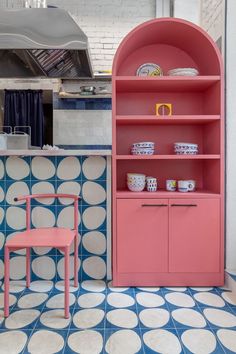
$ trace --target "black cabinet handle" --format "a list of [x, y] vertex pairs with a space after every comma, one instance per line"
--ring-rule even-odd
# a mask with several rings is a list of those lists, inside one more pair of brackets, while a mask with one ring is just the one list
[[142, 207], [166, 207], [169, 205], [167, 204], [142, 204]]
[[171, 204], [171, 207], [197, 207], [197, 204]]

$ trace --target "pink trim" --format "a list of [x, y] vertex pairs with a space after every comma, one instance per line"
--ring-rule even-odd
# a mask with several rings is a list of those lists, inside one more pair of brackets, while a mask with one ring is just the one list
[[[32, 199], [28, 198], [26, 200], [26, 229], [29, 230], [30, 230], [31, 226], [31, 216], [30, 218], [31, 210], [31, 200]], [[17, 198], [17, 200], [23, 200], [18, 198]]]
[[17, 197], [15, 201], [27, 200], [31, 199], [48, 198], [68, 198], [76, 200], [79, 200], [80, 198], [80, 196], [69, 194], [31, 194], [33, 195], [28, 195]]
[[74, 229], [76, 234], [74, 240], [74, 286], [77, 287], [78, 287], [78, 211], [78, 200], [75, 200], [74, 205]]
[[30, 251], [31, 253], [31, 249], [30, 247], [26, 249], [26, 285], [28, 289], [30, 287], [31, 277], [31, 256]]
[[66, 247], [65, 250], [64, 266], [65, 270], [64, 269], [65, 275], [65, 280], [64, 278], [65, 288], [65, 318], [69, 318], [70, 314], [69, 313], [69, 252], [70, 248], [68, 247]]
[[9, 252], [10, 254], [9, 248], [5, 246], [5, 250], [4, 252], [5, 256], [4, 257], [5, 269], [4, 282], [5, 280], [4, 289], [4, 316], [7, 317], [9, 316], [9, 274], [10, 268], [9, 270], [10, 264], [10, 257]]
[[[113, 277], [113, 286], [140, 286], [140, 279], [142, 279], [142, 286], [153, 286], [153, 284], [160, 286], [193, 286], [193, 273], [188, 272], [180, 273], [140, 273], [136, 272], [132, 274], [132, 278], [129, 273], [118, 273], [114, 281]], [[222, 286], [224, 283], [224, 273], [220, 272], [215, 272], [211, 273], [200, 273], [194, 274], [194, 281], [197, 285], [195, 286]]]

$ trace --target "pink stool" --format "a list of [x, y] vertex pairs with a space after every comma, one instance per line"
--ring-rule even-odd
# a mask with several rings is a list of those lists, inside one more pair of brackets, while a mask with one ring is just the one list
[[[32, 195], [22, 196], [14, 199], [15, 201], [26, 200], [26, 231], [19, 233], [5, 243], [5, 255], [4, 259], [5, 265], [5, 278], [4, 301], [4, 316], [9, 317], [9, 279], [10, 257], [10, 252], [26, 248], [26, 286], [30, 287], [30, 275], [31, 271], [30, 264], [30, 251], [31, 247], [53, 247], [58, 249], [64, 253], [65, 257], [65, 318], [69, 318], [69, 259], [70, 247], [73, 241], [74, 243], [74, 286], [78, 287], [78, 274], [77, 276], [78, 268], [78, 204], [79, 196], [67, 194], [36, 194]], [[55, 227], [51, 228], [41, 228], [31, 229], [31, 199], [35, 198], [68, 198], [74, 200], [74, 229], [62, 228]]]

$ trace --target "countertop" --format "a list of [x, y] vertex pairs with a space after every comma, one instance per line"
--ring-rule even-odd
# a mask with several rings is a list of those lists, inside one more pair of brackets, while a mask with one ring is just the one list
[[0, 156], [110, 156], [111, 154], [111, 149], [77, 149], [73, 150], [62, 149], [58, 150], [0, 150]]

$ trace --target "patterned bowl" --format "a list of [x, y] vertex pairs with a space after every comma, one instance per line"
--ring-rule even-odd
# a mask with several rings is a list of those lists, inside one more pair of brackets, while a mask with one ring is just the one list
[[145, 180], [135, 179], [127, 179], [127, 183], [129, 184], [138, 185], [142, 185], [146, 183]]
[[145, 181], [144, 183], [138, 182], [136, 182], [132, 183], [127, 181], [127, 185], [129, 190], [135, 192], [143, 191], [145, 187]]
[[175, 153], [181, 153], [179, 154], [184, 153], [182, 154], [189, 153], [198, 153], [199, 150], [197, 149], [174, 149]]
[[153, 142], [136, 142], [138, 143], [133, 143], [132, 146], [134, 148], [149, 148], [154, 149], [155, 143]]
[[180, 142], [176, 142], [178, 143], [174, 143], [174, 148], [181, 149], [191, 150], [191, 149], [195, 150], [193, 149], [198, 149], [198, 144], [186, 143]]
[[127, 173], [127, 179], [130, 180], [136, 180], [145, 181], [146, 177], [147, 176], [143, 174]]
[[187, 150], [185, 151], [175, 151], [175, 154], [178, 155], [194, 155], [198, 154], [198, 150], [195, 151], [191, 150], [193, 151]]
[[153, 155], [154, 153], [154, 149], [144, 148], [137, 149], [133, 148], [131, 150], [131, 154], [134, 155]]

